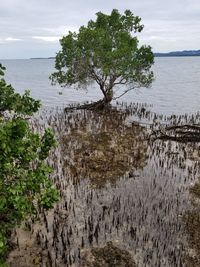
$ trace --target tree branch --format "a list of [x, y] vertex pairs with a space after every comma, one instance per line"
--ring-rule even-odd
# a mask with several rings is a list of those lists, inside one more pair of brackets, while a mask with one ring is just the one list
[[[97, 83], [100, 87], [100, 89], [102, 92], [105, 97], [106, 95], [106, 91], [104, 89], [104, 85], [105, 81], [97, 75], [94, 69], [92, 67], [91, 69], [91, 75], [92, 77]], [[106, 77], [108, 76], [104, 77], [104, 79], [108, 78]]]
[[[127, 80], [126, 79], [122, 77], [119, 82], [113, 82], [115, 83], [112, 85], [117, 85], [122, 84], [123, 85], [127, 83]], [[115, 78], [120, 78], [118, 77], [117, 77]], [[124, 81], [123, 82], [123, 80], [124, 80]]]
[[130, 88], [126, 90], [120, 95], [112, 99], [115, 100], [121, 97], [130, 91], [136, 89], [135, 87], [131, 88]]

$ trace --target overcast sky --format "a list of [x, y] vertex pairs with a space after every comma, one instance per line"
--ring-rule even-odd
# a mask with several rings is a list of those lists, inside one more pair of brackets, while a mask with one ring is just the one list
[[82, 25], [86, 25], [89, 19], [95, 19], [95, 13], [99, 11], [106, 13], [110, 13], [113, 8], [119, 9], [121, 13], [126, 9], [130, 9], [134, 14], [140, 16], [145, 27], [143, 32], [138, 37], [141, 44], [148, 44], [152, 46], [154, 52], [163, 52], [179, 50], [200, 49], [200, 0], [83, 0], [4, 0], [0, 0], [0, 59], [13, 58], [48, 57], [53, 56], [59, 51], [59, 38], [68, 33], [69, 30], [76, 31]]

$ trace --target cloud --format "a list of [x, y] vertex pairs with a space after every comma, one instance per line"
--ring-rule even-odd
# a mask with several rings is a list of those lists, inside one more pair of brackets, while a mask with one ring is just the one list
[[79, 27], [75, 27], [70, 25], [58, 25], [60, 26], [49, 28], [51, 27], [38, 28], [38, 30], [48, 33], [55, 34], [53, 35], [58, 35], [62, 36], [67, 34], [69, 31], [73, 32], [77, 31]]
[[[199, 40], [200, 32], [200, 7], [199, 0], [170, 0], [166, 1], [156, 0], [118, 0], [120, 1], [112, 0], [84, 0], [69, 1], [63, 0], [1, 0], [0, 11], [0, 44], [5, 43], [9, 46], [16, 47], [16, 56], [23, 57], [23, 51], [30, 49], [30, 58], [34, 50], [39, 56], [43, 56], [46, 44], [46, 50], [50, 51], [48, 45], [51, 44], [52, 54], [59, 48], [59, 38], [71, 31], [76, 31], [81, 26], [87, 24], [88, 20], [95, 19], [95, 13], [101, 11], [108, 14], [114, 8], [119, 9], [120, 13], [129, 8], [134, 14], [140, 16], [145, 27], [143, 33], [138, 36], [141, 41], [151, 45], [155, 51], [164, 51], [184, 49], [200, 49], [200, 44]], [[0, 58], [5, 56], [6, 50], [1, 44]], [[23, 43], [18, 41], [23, 39]], [[41, 44], [41, 50], [38, 48]]]
[[12, 42], [15, 41], [13, 42], [18, 41], [22, 41], [22, 39], [10, 37], [5, 38], [5, 41]]
[[54, 36], [33, 36], [32, 39], [33, 39], [46, 42], [58, 43], [61, 38], [62, 37]]
[[23, 40], [19, 38], [7, 37], [5, 38], [0, 38], [0, 44], [7, 43], [9, 43], [21, 41]]

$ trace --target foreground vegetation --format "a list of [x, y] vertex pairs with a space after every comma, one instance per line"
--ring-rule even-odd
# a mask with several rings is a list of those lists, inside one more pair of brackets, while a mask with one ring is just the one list
[[27, 216], [36, 214], [37, 208], [50, 208], [55, 201], [58, 200], [58, 192], [52, 185], [48, 177], [52, 170], [45, 162], [50, 150], [55, 144], [55, 139], [50, 129], [46, 129], [44, 134], [41, 136], [31, 130], [27, 118], [39, 109], [40, 105], [39, 101], [32, 99], [27, 91], [22, 96], [15, 92], [12, 86], [7, 84], [3, 78], [5, 68], [0, 64], [0, 266], [4, 266], [4, 261], [8, 251], [11, 246], [11, 235], [13, 228], [20, 224]]

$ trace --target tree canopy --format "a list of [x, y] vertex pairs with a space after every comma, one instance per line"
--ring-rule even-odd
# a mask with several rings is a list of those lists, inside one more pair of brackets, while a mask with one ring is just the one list
[[27, 215], [33, 215], [36, 211], [38, 207], [50, 208], [54, 202], [58, 199], [58, 193], [49, 179], [49, 175], [52, 170], [45, 162], [50, 150], [55, 143], [54, 137], [50, 129], [46, 129], [42, 137], [32, 131], [25, 116], [31, 115], [38, 110], [40, 106], [40, 102], [31, 98], [27, 90], [24, 95], [17, 94], [12, 86], [7, 84], [3, 78], [5, 69], [0, 63], [0, 266], [2, 266], [9, 247], [11, 232], [13, 228], [21, 223]]
[[124, 94], [135, 88], [146, 87], [150, 85], [153, 79], [153, 73], [151, 67], [154, 61], [154, 57], [150, 46], [139, 46], [139, 42], [136, 33], [143, 31], [143, 26], [139, 17], [134, 15], [130, 10], [126, 10], [122, 15], [114, 8], [109, 16], [98, 11], [96, 21], [90, 20], [87, 25], [80, 27], [78, 33], [74, 32], [70, 32], [60, 40], [61, 48], [56, 57], [55, 67], [57, 71], [50, 76], [53, 84], [58, 83], [64, 87], [72, 85], [79, 89], [87, 87], [91, 82], [95, 81], [98, 85], [104, 96], [104, 102], [109, 103], [113, 98], [115, 93], [113, 89], [118, 86], [127, 85], [122, 94]]

